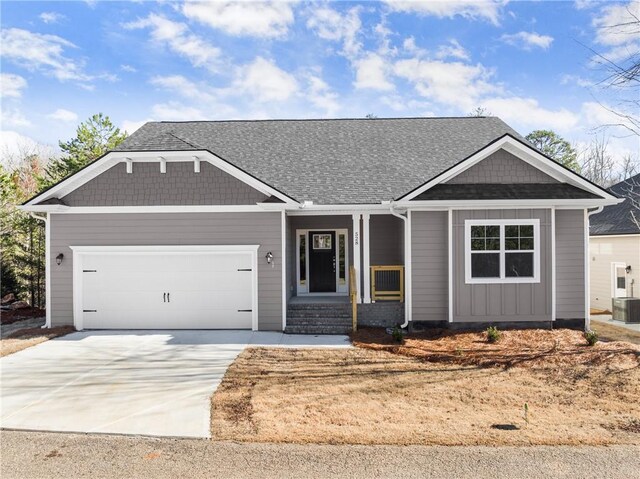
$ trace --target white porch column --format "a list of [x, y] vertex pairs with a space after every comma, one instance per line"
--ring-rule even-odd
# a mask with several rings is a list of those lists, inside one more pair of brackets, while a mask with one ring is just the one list
[[371, 303], [370, 264], [370, 214], [365, 212], [362, 216], [363, 222], [362, 243], [363, 241], [363, 263], [362, 267], [363, 275], [363, 303]]
[[361, 272], [360, 243], [361, 239], [360, 230], [360, 214], [352, 214], [353, 224], [353, 263], [356, 274], [356, 287], [357, 293], [358, 303], [361, 303], [361, 287], [360, 282]]

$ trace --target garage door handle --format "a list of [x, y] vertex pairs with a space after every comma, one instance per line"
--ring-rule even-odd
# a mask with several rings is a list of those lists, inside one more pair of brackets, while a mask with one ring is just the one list
[[239, 309], [241, 310], [236, 310], [239, 312], [252, 312], [252, 309]]

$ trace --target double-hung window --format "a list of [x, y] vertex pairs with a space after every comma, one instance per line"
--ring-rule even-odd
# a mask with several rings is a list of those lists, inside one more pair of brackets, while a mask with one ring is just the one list
[[540, 281], [540, 248], [539, 219], [529, 220], [465, 220], [465, 283], [536, 283]]

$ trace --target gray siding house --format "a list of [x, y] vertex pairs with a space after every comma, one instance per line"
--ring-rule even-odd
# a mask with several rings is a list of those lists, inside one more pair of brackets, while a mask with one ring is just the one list
[[148, 122], [115, 149], [21, 206], [46, 220], [47, 258], [47, 326], [72, 325], [79, 329], [248, 329], [314, 333], [343, 332], [351, 329], [350, 298], [357, 302], [358, 325], [401, 326], [476, 327], [489, 323], [528, 326], [548, 325], [586, 327], [589, 307], [588, 215], [620, 199], [543, 155], [497, 117], [439, 118], [174, 122]]

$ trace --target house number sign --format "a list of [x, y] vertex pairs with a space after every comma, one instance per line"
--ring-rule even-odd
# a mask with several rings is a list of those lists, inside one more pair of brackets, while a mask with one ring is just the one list
[[354, 234], [354, 238], [355, 244], [357, 247], [359, 244], [359, 232], [355, 232]]

